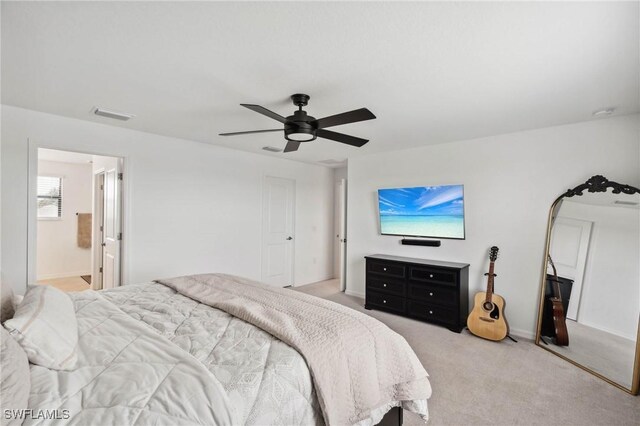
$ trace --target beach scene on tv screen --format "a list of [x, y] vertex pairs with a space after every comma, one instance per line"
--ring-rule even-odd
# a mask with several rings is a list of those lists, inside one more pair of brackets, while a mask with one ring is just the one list
[[463, 185], [444, 185], [442, 186], [432, 186], [405, 188], [383, 189], [378, 190], [378, 195], [381, 233], [390, 235], [417, 236], [440, 238], [464, 238], [464, 212]]

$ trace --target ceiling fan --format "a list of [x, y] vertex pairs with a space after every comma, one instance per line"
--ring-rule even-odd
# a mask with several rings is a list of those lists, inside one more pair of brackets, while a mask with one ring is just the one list
[[221, 133], [220, 136], [228, 136], [257, 133], [284, 131], [284, 135], [287, 142], [284, 152], [298, 151], [300, 143], [313, 141], [318, 137], [332, 140], [353, 146], [360, 147], [366, 144], [368, 140], [328, 130], [326, 128], [345, 124], [368, 120], [377, 118], [367, 108], [363, 108], [318, 119], [309, 115], [301, 108], [309, 103], [310, 96], [303, 94], [295, 94], [290, 97], [298, 109], [290, 116], [284, 117], [261, 106], [250, 104], [240, 104], [240, 105], [278, 121], [284, 124], [284, 128], [276, 129], [245, 131], [241, 132]]

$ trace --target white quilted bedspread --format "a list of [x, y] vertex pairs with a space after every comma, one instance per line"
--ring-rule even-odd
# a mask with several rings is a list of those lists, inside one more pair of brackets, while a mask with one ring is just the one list
[[[34, 415], [26, 417], [25, 424], [138, 425], [226, 425], [240, 423], [219, 381], [198, 361], [144, 324], [133, 319], [96, 293], [88, 291], [71, 295], [77, 312], [79, 332], [78, 363], [73, 371], [59, 371], [31, 365], [31, 389], [29, 405]], [[63, 420], [46, 420], [37, 416], [56, 409]], [[66, 411], [68, 418], [62, 414]]]
[[296, 350], [269, 334], [254, 326], [217, 309], [190, 299], [161, 284], [148, 283], [126, 286], [101, 292], [102, 296], [116, 305], [133, 318], [147, 324], [176, 345], [189, 353], [204, 365], [220, 382], [237, 415], [238, 424], [257, 425], [306, 425], [323, 424], [323, 419], [313, 385], [311, 375], [304, 359]]

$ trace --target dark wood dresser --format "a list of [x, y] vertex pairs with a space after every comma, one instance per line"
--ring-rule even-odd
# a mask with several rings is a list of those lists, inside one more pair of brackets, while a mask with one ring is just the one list
[[366, 257], [366, 309], [377, 309], [442, 325], [458, 333], [465, 327], [469, 312], [468, 287], [469, 266], [468, 264], [375, 254]]

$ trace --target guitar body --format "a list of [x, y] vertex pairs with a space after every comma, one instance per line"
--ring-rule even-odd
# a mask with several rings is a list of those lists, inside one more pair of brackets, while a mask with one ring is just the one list
[[503, 340], [508, 335], [508, 325], [504, 315], [505, 300], [500, 296], [495, 294], [491, 294], [491, 302], [487, 303], [486, 298], [487, 296], [485, 292], [477, 292], [474, 298], [474, 307], [468, 317], [467, 326], [471, 333], [479, 337], [495, 341]]
[[564, 310], [561, 299], [553, 297], [554, 298], [550, 298], [552, 305], [553, 319], [555, 331], [555, 341], [556, 345], [561, 346], [569, 346], [569, 338], [565, 320]]

